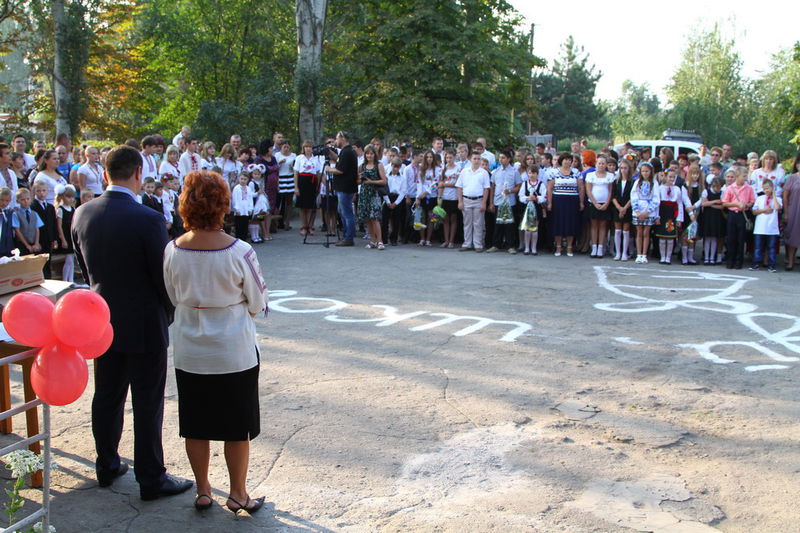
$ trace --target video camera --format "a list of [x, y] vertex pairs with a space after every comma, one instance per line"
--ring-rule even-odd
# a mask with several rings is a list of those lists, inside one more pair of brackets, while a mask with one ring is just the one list
[[317, 157], [322, 156], [327, 158], [330, 151], [335, 149], [333, 147], [327, 144], [320, 144], [312, 148], [312, 155]]

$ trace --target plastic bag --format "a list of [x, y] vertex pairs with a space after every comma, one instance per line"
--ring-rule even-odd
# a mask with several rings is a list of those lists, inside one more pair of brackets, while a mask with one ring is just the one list
[[507, 198], [504, 198], [502, 202], [497, 209], [496, 224], [506, 224], [513, 223], [514, 221], [513, 213], [509, 202]]
[[686, 229], [686, 240], [691, 243], [695, 242], [698, 232], [698, 225], [697, 221], [692, 221]]
[[526, 207], [526, 208], [519, 226], [519, 230], [523, 231], [527, 231], [534, 232], [538, 231], [538, 218], [536, 208], [534, 202], [529, 202]]
[[415, 207], [412, 209], [413, 215], [413, 228], [416, 230], [424, 229], [428, 226], [423, 222], [423, 210], [421, 206], [419, 207]]

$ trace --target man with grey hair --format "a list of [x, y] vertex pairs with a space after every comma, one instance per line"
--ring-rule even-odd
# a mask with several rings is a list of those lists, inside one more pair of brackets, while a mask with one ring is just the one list
[[234, 149], [238, 153], [239, 150], [241, 146], [241, 136], [238, 134], [234, 134], [230, 136], [229, 142]]

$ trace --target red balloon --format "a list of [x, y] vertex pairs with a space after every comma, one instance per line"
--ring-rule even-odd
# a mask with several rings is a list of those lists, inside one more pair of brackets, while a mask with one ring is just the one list
[[106, 328], [101, 337], [95, 341], [86, 344], [82, 346], [77, 347], [77, 351], [86, 359], [94, 359], [106, 353], [113, 342], [114, 334], [112, 325], [108, 323]]
[[58, 343], [42, 347], [31, 368], [31, 384], [38, 397], [48, 404], [58, 406], [70, 404], [79, 398], [86, 388], [88, 381], [88, 367], [85, 359], [73, 348]]
[[104, 299], [97, 293], [84, 289], [79, 289], [70, 292], [57, 301], [53, 313], [53, 329], [57, 338], [60, 342], [69, 346], [76, 347], [91, 343], [99, 339], [103, 334], [110, 319], [110, 310]]
[[40, 347], [57, 342], [53, 326], [53, 315], [54, 305], [52, 301], [43, 295], [31, 292], [21, 292], [11, 298], [3, 310], [2, 321], [7, 332], [17, 342], [24, 345], [34, 347]]

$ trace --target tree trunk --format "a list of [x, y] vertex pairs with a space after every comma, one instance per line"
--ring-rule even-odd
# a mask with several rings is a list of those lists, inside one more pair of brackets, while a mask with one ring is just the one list
[[320, 87], [322, 47], [327, 6], [327, 0], [296, 0], [295, 7], [296, 15], [298, 55], [295, 76], [295, 81], [299, 106], [299, 130], [301, 141], [308, 140], [314, 143], [320, 142], [323, 132], [323, 123], [319, 95]]
[[72, 134], [69, 117], [70, 100], [71, 96], [67, 84], [65, 68], [66, 60], [65, 56], [68, 52], [67, 33], [68, 22], [65, 10], [64, 0], [52, 0], [52, 12], [54, 23], [54, 60], [53, 79], [56, 133]]

